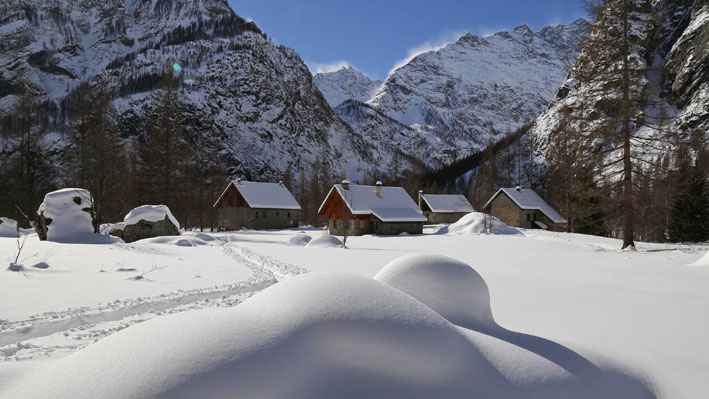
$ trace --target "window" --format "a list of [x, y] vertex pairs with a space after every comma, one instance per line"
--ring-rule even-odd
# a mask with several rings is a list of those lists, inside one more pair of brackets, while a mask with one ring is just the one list
[[291, 218], [291, 212], [288, 212], [287, 215], [288, 218]]
[[361, 219], [360, 222], [360, 229], [365, 229], [366, 227], [366, 219]]
[[525, 215], [527, 216], [527, 221], [530, 221], [531, 220], [530, 215], [530, 214]]
[[536, 213], [534, 214], [532, 214], [532, 221], [536, 221]]
[[279, 212], [276, 212], [276, 216], [279, 216]]

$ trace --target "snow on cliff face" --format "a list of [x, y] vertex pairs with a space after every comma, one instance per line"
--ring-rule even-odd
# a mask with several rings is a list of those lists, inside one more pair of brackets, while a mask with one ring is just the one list
[[382, 83], [381, 81], [372, 79], [360, 72], [350, 66], [332, 72], [320, 73], [313, 76], [313, 81], [326, 99], [330, 106], [334, 108], [341, 104], [347, 100], [355, 100], [363, 102], [369, 100], [375, 93], [377, 89]]
[[[405, 129], [395, 128], [394, 145], [399, 145], [404, 153], [422, 158], [427, 165], [436, 167], [468, 154], [502, 138], [506, 133], [534, 120], [547, 106], [575, 60], [582, 43], [590, 31], [590, 23], [582, 18], [568, 25], [549, 26], [536, 33], [526, 26], [521, 26], [510, 32], [501, 32], [485, 37], [468, 34], [438, 50], [422, 53], [391, 73], [377, 91], [366, 103], [394, 121], [380, 123], [372, 121], [372, 112], [360, 103], [358, 113], [352, 109], [355, 104], [337, 106], [336, 113], [357, 132], [366, 137], [392, 134], [391, 126], [396, 122], [413, 128], [428, 147], [427, 151], [409, 151], [412, 134]], [[349, 87], [349, 81], [334, 85], [331, 80], [337, 78], [343, 79], [353, 73], [348, 71], [329, 75], [327, 82], [316, 77], [315, 82], [323, 93], [334, 92], [339, 96], [347, 92], [341, 87]], [[361, 85], [357, 94], [366, 91], [370, 86]]]
[[[194, 134], [213, 134], [220, 137], [223, 151], [228, 157], [232, 174], [248, 178], [275, 179], [290, 163], [295, 168], [310, 165], [319, 154], [329, 154], [333, 170], [346, 169], [355, 176], [360, 165], [372, 163], [366, 151], [366, 146], [331, 109], [312, 81], [310, 71], [294, 51], [274, 44], [256, 26], [235, 15], [226, 0], [68, 1], [11, 0], [0, 4], [0, 116], [11, 112], [26, 80], [32, 93], [49, 102], [53, 125], [59, 130], [68, 123], [63, 117], [67, 95], [82, 81], [106, 81], [116, 94], [115, 103], [121, 117], [121, 127], [126, 134], [140, 134], [145, 127], [146, 111], [154, 107], [154, 99], [166, 69], [180, 80], [179, 107]], [[175, 62], [181, 66], [172, 71]]]
[[[645, 63], [650, 68], [641, 87], [633, 87], [633, 91], [643, 91], [647, 93], [650, 105], [644, 111], [647, 115], [658, 117], [662, 111], [666, 112], [665, 128], [686, 137], [696, 130], [705, 132], [709, 127], [709, 44], [709, 6], [704, 0], [663, 0], [657, 1], [637, 0], [637, 4], [648, 10], [645, 14], [645, 21], [633, 22], [632, 30], [650, 36], [654, 30], [654, 40], [649, 40], [646, 48], [635, 49], [635, 57]], [[553, 132], [562, 121], [561, 110], [568, 107], [574, 116], [583, 116], [591, 122], [601, 125], [608, 122], [608, 117], [603, 110], [602, 103], [603, 99], [593, 92], [594, 86], [580, 84], [577, 78], [577, 66], [574, 66], [547, 110], [538, 118], [530, 132], [538, 154], [543, 156], [553, 138]], [[661, 132], [645, 127], [634, 135], [657, 139]], [[664, 151], [650, 150], [648, 157], [653, 158], [673, 149], [671, 144], [659, 144]], [[595, 119], [590, 119], [589, 115], [595, 115]]]

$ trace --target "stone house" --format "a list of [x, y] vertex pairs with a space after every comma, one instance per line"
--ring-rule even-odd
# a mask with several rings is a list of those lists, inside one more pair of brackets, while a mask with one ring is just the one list
[[465, 196], [461, 195], [435, 194], [423, 194], [423, 191], [419, 191], [419, 206], [424, 215], [428, 218], [428, 223], [432, 224], [447, 223], [455, 223], [465, 215], [474, 211], [472, 206]]
[[542, 229], [554, 231], [565, 231], [567, 227], [567, 220], [563, 217], [547, 203], [533, 190], [518, 187], [514, 188], [502, 188], [496, 192], [483, 208], [485, 212], [499, 219], [510, 226], [531, 229]]
[[402, 187], [384, 187], [381, 182], [377, 182], [376, 186], [366, 185], [355, 185], [346, 180], [339, 184], [335, 184], [328, 193], [318, 212], [330, 219], [328, 224], [330, 235], [346, 235], [354, 236], [367, 234], [388, 235], [397, 235], [402, 233], [415, 234], [422, 234], [423, 226], [427, 219], [420, 211], [417, 205]]
[[297, 227], [301, 208], [293, 196], [282, 183], [267, 183], [243, 181], [238, 179], [229, 183], [214, 205], [217, 215], [217, 225], [220, 230], [237, 230], [242, 228], [253, 229], [275, 229]]

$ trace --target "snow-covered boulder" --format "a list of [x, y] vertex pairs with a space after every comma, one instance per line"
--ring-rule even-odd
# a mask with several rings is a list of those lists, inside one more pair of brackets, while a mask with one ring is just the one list
[[380, 282], [356, 275], [329, 273], [308, 273], [276, 284], [235, 307], [199, 310], [164, 316], [138, 324], [109, 336], [74, 354], [27, 373], [0, 394], [17, 398], [114, 398], [117, 392], [128, 398], [323, 398], [400, 398], [509, 397], [510, 385], [472, 345], [450, 323], [420, 302], [403, 293]]
[[395, 259], [381, 269], [374, 279], [387, 284], [417, 299], [434, 310], [452, 323], [470, 328], [485, 329], [495, 325], [491, 310], [489, 289], [482, 277], [470, 266], [455, 259], [443, 255], [421, 254], [412, 254]]
[[167, 236], [175, 236], [180, 235], [179, 228], [179, 224], [172, 214], [169, 208], [164, 205], [144, 205], [131, 210], [124, 219], [124, 227], [121, 236], [126, 243], [148, 238]]
[[312, 237], [307, 234], [303, 233], [299, 233], [291, 237], [290, 238], [288, 242], [291, 245], [304, 246], [308, 244], [308, 243], [312, 241]]
[[458, 221], [447, 227], [443, 227], [444, 232], [458, 235], [475, 234], [481, 234], [486, 233], [486, 227], [491, 234], [521, 234], [518, 230], [507, 225], [498, 218], [478, 212], [473, 212], [464, 216]]
[[15, 220], [3, 217], [0, 217], [0, 237], [16, 237], [18, 233], [18, 226]]
[[37, 220], [35, 224], [35, 228], [40, 240], [63, 242], [83, 242], [91, 239], [94, 232], [92, 221], [92, 198], [88, 190], [77, 188], [67, 188], [46, 194], [37, 212]]
[[326, 234], [313, 239], [307, 243], [306, 247], [325, 248], [338, 248], [343, 246], [343, 242], [338, 238], [334, 236]]

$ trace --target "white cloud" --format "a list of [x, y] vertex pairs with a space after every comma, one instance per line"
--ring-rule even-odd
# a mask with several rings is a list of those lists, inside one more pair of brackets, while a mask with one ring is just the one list
[[454, 32], [449, 32], [441, 34], [436, 38], [407, 49], [407, 56], [401, 60], [397, 61], [393, 67], [389, 72], [389, 76], [398, 68], [408, 63], [414, 58], [419, 55], [426, 52], [439, 50], [449, 44], [457, 41], [460, 37], [466, 33], [466, 31], [458, 31]]
[[325, 73], [332, 72], [348, 67], [353, 66], [348, 61], [340, 60], [336, 61], [324, 63], [310, 62], [306, 62], [306, 64], [310, 70], [313, 75], [320, 73]]

